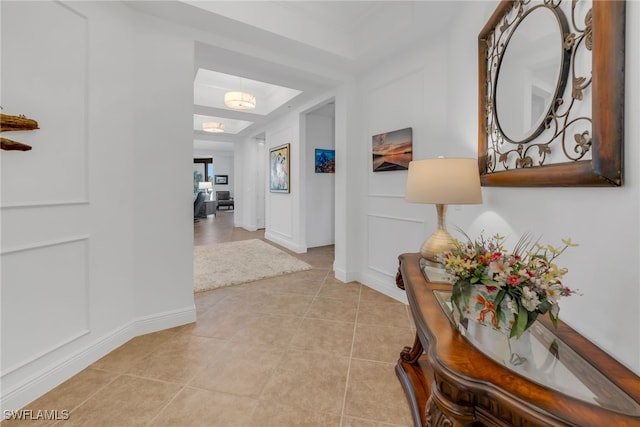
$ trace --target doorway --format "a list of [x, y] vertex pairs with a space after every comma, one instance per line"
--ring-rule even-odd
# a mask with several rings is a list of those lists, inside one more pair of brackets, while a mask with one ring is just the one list
[[310, 248], [331, 245], [335, 244], [335, 105], [335, 101], [331, 100], [308, 111], [303, 117], [304, 123], [305, 155], [306, 171], [305, 187], [306, 193], [305, 208], [306, 214], [306, 247]]

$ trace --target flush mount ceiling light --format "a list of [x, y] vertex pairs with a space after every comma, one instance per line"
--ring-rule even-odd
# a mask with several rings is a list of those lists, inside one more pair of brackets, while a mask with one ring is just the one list
[[248, 93], [235, 91], [225, 93], [224, 102], [228, 108], [240, 110], [247, 110], [254, 109], [256, 105], [256, 97]]
[[201, 125], [203, 126], [202, 127], [203, 131], [216, 133], [220, 133], [225, 131], [224, 124], [219, 122], [206, 122]]

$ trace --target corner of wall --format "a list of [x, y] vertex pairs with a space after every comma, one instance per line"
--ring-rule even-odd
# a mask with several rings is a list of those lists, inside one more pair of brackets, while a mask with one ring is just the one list
[[[55, 362], [20, 381], [18, 385], [8, 390], [2, 389], [1, 411], [12, 411], [23, 407], [86, 368], [96, 361], [137, 336], [154, 332], [195, 322], [196, 318], [196, 310], [195, 305], [186, 307], [155, 315], [136, 319], [106, 334], [75, 352]], [[30, 365], [25, 365], [21, 370], [27, 371], [33, 370]]]

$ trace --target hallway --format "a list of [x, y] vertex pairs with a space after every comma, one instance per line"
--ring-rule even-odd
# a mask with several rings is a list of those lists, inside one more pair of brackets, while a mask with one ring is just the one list
[[[2, 426], [26, 425], [49, 426], [220, 426], [224, 427], [249, 426], [263, 427], [312, 426], [410, 426], [411, 418], [404, 394], [394, 372], [394, 366], [402, 347], [412, 343], [414, 332], [407, 307], [358, 283], [343, 283], [335, 279], [332, 272], [333, 246], [310, 249], [307, 254], [292, 254], [314, 266], [311, 270], [195, 294], [198, 322], [134, 338], [25, 408], [35, 412], [39, 409], [69, 411], [69, 419], [55, 422], [37, 421], [3, 421]], [[194, 224], [194, 245], [263, 237], [264, 231], [249, 232], [233, 227], [233, 212], [221, 212]]]

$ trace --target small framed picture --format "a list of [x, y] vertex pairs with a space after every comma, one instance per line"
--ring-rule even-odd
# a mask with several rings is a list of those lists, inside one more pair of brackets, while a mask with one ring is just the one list
[[290, 193], [290, 144], [285, 144], [280, 146], [270, 149], [269, 168], [270, 166], [270, 192]]
[[228, 183], [228, 175], [215, 175], [214, 178], [214, 184], [219, 185], [227, 185]]
[[335, 173], [335, 150], [331, 149], [325, 149], [315, 148], [315, 173]]
[[398, 130], [379, 134], [372, 137], [373, 172], [380, 172], [402, 170], [407, 170], [408, 166], [412, 159], [412, 128], [406, 128]]

